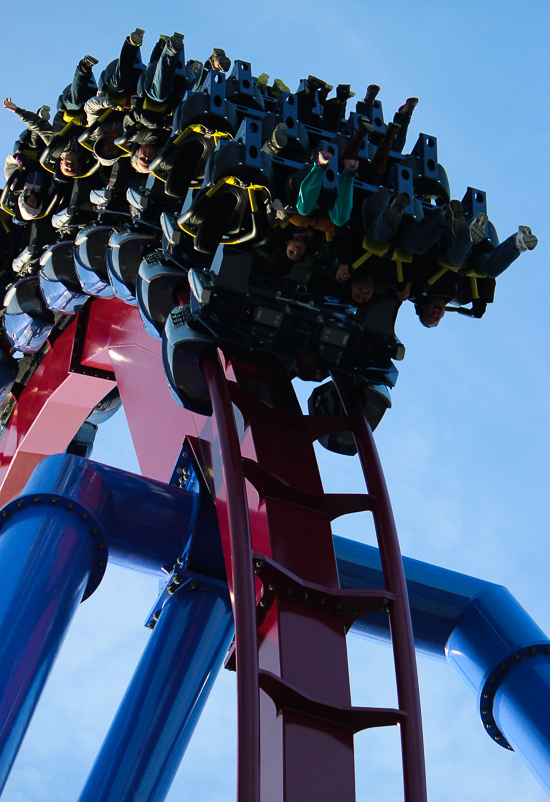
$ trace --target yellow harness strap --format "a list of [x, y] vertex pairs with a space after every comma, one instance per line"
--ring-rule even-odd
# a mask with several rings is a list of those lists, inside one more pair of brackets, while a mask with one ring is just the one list
[[[84, 111], [69, 111], [65, 110], [63, 114], [63, 120], [68, 124], [80, 126], [83, 122], [85, 120], [86, 116]], [[65, 126], [61, 133], [64, 133], [67, 126]]]
[[186, 127], [175, 139], [173, 143], [174, 146], [177, 146], [183, 141], [192, 133], [205, 133], [205, 129], [200, 125], [192, 125]]
[[[450, 270], [456, 273], [462, 268], [462, 265], [457, 266], [453, 265], [440, 255], [437, 261], [441, 265], [441, 269], [434, 274], [427, 282], [430, 285], [432, 285], [449, 270]], [[486, 276], [480, 271], [472, 268], [468, 270], [467, 274], [470, 279], [472, 298], [476, 301], [479, 297], [479, 293], [477, 281], [477, 278], [482, 278]]]
[[362, 242], [362, 246], [365, 252], [356, 260], [352, 263], [351, 268], [356, 269], [359, 267], [368, 259], [373, 255], [377, 255], [381, 256], [385, 254], [389, 248], [390, 244], [386, 242], [384, 243], [379, 243], [372, 239], [366, 234], [365, 235]]
[[208, 137], [212, 137], [215, 141], [216, 146], [220, 139], [234, 139], [229, 133], [221, 131], [211, 131], [201, 124], [194, 124], [186, 127], [176, 138], [173, 143], [174, 146], [178, 146], [184, 139], [192, 133], [199, 133]]
[[[355, 261], [351, 265], [352, 269], [356, 269], [360, 266], [373, 255], [382, 256], [387, 256], [393, 242], [378, 242], [374, 240], [365, 233], [362, 245], [365, 252]], [[397, 280], [399, 283], [403, 282], [403, 262], [412, 263], [413, 254], [399, 246], [396, 246], [391, 254], [388, 258], [396, 262]]]
[[[209, 198], [213, 197], [223, 186], [227, 184], [236, 186], [240, 186], [247, 189], [250, 204], [252, 213], [258, 212], [258, 206], [256, 196], [256, 191], [267, 191], [263, 185], [250, 185], [245, 188], [241, 181], [233, 176], [222, 177], [213, 187], [206, 191], [206, 196]], [[180, 228], [191, 237], [195, 237], [197, 232], [185, 223], [181, 224], [178, 222]], [[230, 240], [222, 239], [222, 244], [226, 245], [238, 244], [240, 240], [239, 238]]]
[[[173, 141], [171, 146], [175, 147], [179, 146], [191, 133], [198, 133], [208, 137], [212, 137], [217, 145], [219, 140], [223, 138], [233, 139], [231, 135], [225, 132], [217, 131], [212, 132], [200, 124], [187, 126]], [[154, 176], [165, 183], [168, 177], [162, 175], [157, 171], [152, 171]]]
[[227, 139], [231, 140], [233, 139], [232, 135], [226, 132], [220, 131], [215, 131], [210, 133], [211, 137], [214, 139], [216, 147], [220, 139]]
[[178, 226], [187, 234], [193, 238], [196, 236], [196, 231], [193, 231], [186, 223], [182, 224], [178, 222]]
[[[437, 258], [437, 262], [442, 268], [429, 278], [427, 284], [432, 285], [448, 271], [452, 271], [456, 273], [464, 266], [462, 265], [456, 266], [452, 264], [441, 255]], [[482, 272], [471, 267], [467, 272], [467, 275], [472, 279], [472, 291], [474, 295], [474, 299], [478, 297], [477, 290], [477, 278], [483, 278], [486, 276]]]
[[[211, 198], [224, 184], [237, 185], [237, 180], [233, 176], [229, 176], [221, 179], [212, 187], [206, 192], [206, 197]], [[178, 223], [179, 227], [186, 233], [190, 236], [195, 237], [197, 231], [193, 231], [186, 223], [182, 224]]]
[[411, 263], [413, 258], [413, 254], [400, 246], [396, 246], [392, 255], [391, 259], [396, 262], [397, 278], [398, 283], [402, 283], [404, 281], [403, 270], [403, 262]]
[[212, 187], [206, 192], [207, 197], [212, 197], [220, 188], [226, 184], [235, 185], [239, 183], [236, 178], [232, 176], [228, 176], [221, 179]]
[[[259, 207], [258, 206], [256, 196], [256, 192], [261, 191], [266, 191], [266, 188], [262, 185], [249, 185], [247, 188], [251, 210], [253, 214], [257, 212]], [[241, 240], [238, 236], [236, 239], [222, 239], [222, 244], [227, 245], [232, 245], [239, 244]]]
[[251, 210], [252, 213], [256, 213], [258, 210], [258, 203], [257, 205], [255, 190], [262, 189], [262, 187], [253, 185], [248, 187], [248, 193]]
[[128, 93], [127, 92], [119, 93], [115, 93], [107, 90], [106, 96], [110, 99], [115, 100], [116, 105], [122, 109], [125, 107]]
[[110, 115], [114, 110], [113, 108], [107, 108], [101, 116], [99, 117], [97, 122], [98, 126], [104, 122]]
[[65, 125], [60, 132], [55, 136], [60, 138], [64, 136], [73, 126], [75, 124], [72, 120], [68, 120]]
[[156, 101], [152, 99], [146, 95], [144, 99], [143, 105], [143, 109], [150, 111], [157, 112], [165, 112], [168, 106], [166, 101], [162, 102]]

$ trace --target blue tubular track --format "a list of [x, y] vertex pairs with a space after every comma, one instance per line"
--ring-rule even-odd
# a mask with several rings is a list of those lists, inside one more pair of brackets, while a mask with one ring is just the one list
[[[505, 587], [404, 557], [403, 561], [407, 582], [416, 650], [448, 662], [454, 667], [477, 696], [481, 718], [486, 731], [499, 745], [516, 751], [550, 796], [550, 640]], [[341, 585], [348, 588], [384, 587], [378, 549], [339, 537], [334, 537]], [[388, 618], [384, 613], [374, 613], [355, 622], [351, 630], [356, 635], [390, 642]]]

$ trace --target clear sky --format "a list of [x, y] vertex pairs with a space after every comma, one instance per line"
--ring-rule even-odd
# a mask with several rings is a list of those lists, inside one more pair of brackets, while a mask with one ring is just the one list
[[[487, 191], [489, 214], [503, 240], [521, 225], [530, 225], [541, 241], [535, 252], [524, 254], [498, 282], [496, 301], [480, 322], [450, 313], [434, 331], [420, 327], [410, 303], [401, 310], [396, 331], [407, 347], [392, 405], [376, 435], [394, 507], [403, 554], [507, 586], [544, 630], [550, 634], [548, 408], [550, 389], [548, 311], [549, 232], [546, 185], [549, 179], [548, 4], [543, 0], [525, 4], [515, 0], [444, 2], [392, 0], [374, 4], [360, 0], [247, 3], [212, 0], [208, 3], [146, 2], [77, 4], [63, 0], [46, 3], [31, 1], [4, 7], [0, 61], [1, 93], [28, 109], [54, 102], [85, 52], [100, 58], [100, 68], [116, 56], [124, 36], [137, 25], [147, 30], [143, 52], [146, 59], [158, 33], [184, 32], [187, 58], [206, 59], [213, 46], [225, 48], [229, 57], [249, 60], [256, 75], [265, 71], [296, 89], [299, 79], [313, 73], [333, 84], [350, 83], [359, 97], [370, 82], [379, 83], [386, 120], [409, 95], [419, 96], [407, 143], [412, 148], [419, 131], [438, 137], [439, 159], [448, 172], [454, 197], [462, 197], [468, 185]], [[80, 790], [149, 634], [142, 623], [157, 594], [157, 580], [111, 566], [97, 593], [80, 608], [4, 793], [5, 802], [74, 802]], [[419, 657], [430, 799], [452, 802], [524, 800], [541, 802], [547, 797], [517, 757], [494, 744], [485, 734], [477, 713], [477, 700], [450, 667]], [[167, 800], [225, 800], [234, 798], [234, 675], [223, 671]], [[358, 798], [401, 799], [397, 731], [360, 734], [356, 741]], [[395, 705], [389, 648], [349, 639], [354, 704]], [[138, 470], [120, 415], [104, 427], [94, 459]], [[353, 459], [320, 454], [327, 491], [362, 489]], [[363, 518], [349, 517], [334, 526], [338, 534], [373, 543], [372, 529]], [[14, 115], [1, 111], [0, 146], [6, 155], [21, 127]], [[302, 385], [299, 392], [305, 399], [314, 386]]]

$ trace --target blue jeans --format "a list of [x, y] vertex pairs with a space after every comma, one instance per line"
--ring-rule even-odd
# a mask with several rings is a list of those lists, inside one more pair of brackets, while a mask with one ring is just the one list
[[158, 61], [150, 63], [142, 76], [138, 89], [142, 86], [147, 95], [153, 100], [160, 102], [166, 101], [173, 93], [173, 79], [180, 59], [183, 58], [183, 51], [175, 53], [166, 44]]
[[139, 53], [139, 47], [134, 46], [125, 38], [119, 58], [109, 64], [106, 68], [102, 79], [104, 82], [104, 90], [116, 93], [121, 93], [130, 88], [133, 76], [133, 71], [136, 59]]
[[[462, 265], [470, 256], [472, 248], [469, 231], [461, 237], [453, 238], [449, 225], [444, 218], [444, 208], [434, 209], [424, 218], [420, 205], [415, 203], [416, 222], [403, 232], [399, 232], [398, 244], [416, 255], [424, 253], [437, 242], [441, 240], [441, 249], [448, 261], [455, 266]], [[391, 190], [383, 188], [368, 199], [368, 206], [364, 207], [363, 224], [369, 236], [377, 242], [386, 242], [395, 237], [400, 229], [389, 229], [385, 223], [385, 214], [393, 194]], [[482, 272], [488, 277], [495, 278], [505, 271], [520, 254], [515, 244], [515, 233], [491, 252], [480, 254], [474, 257], [472, 266]]]
[[363, 226], [369, 236], [377, 242], [387, 242], [395, 237], [397, 230], [386, 226], [385, 221], [385, 214], [393, 194], [392, 190], [384, 188], [374, 193], [363, 206]]
[[473, 243], [470, 238], [469, 229], [463, 236], [452, 239], [449, 232], [449, 243], [443, 243], [443, 250], [446, 258], [453, 266], [461, 266], [467, 259], [471, 252]]
[[397, 237], [398, 244], [414, 254], [422, 254], [429, 250], [444, 235], [450, 232], [449, 224], [445, 221], [443, 208], [432, 209], [425, 217], [420, 203], [415, 203], [416, 221], [404, 230], [389, 228], [385, 222], [385, 217], [388, 206], [394, 194], [390, 189], [384, 188], [374, 194], [369, 200], [363, 218], [364, 227], [370, 237], [378, 242], [386, 242]]
[[84, 72], [78, 65], [72, 82], [64, 91], [61, 96], [62, 104], [68, 111], [80, 111], [88, 99], [95, 95], [97, 88], [95, 80], [90, 72]]
[[[519, 257], [520, 253], [515, 244], [516, 235], [514, 234], [490, 252], [479, 254], [472, 259], [471, 266], [479, 270], [489, 277], [495, 278], [503, 272]], [[454, 239], [445, 252], [446, 259], [452, 264], [456, 266], [462, 265], [470, 256], [473, 246], [468, 233], [462, 237]]]
[[519, 257], [520, 253], [515, 244], [516, 234], [513, 235], [497, 246], [492, 252], [480, 254], [473, 259], [474, 267], [482, 272], [487, 276], [492, 278], [496, 278], [503, 272]]
[[414, 254], [423, 254], [439, 241], [441, 237], [449, 231], [450, 226], [446, 221], [444, 216], [445, 212], [444, 208], [439, 207], [430, 211], [428, 215], [419, 219], [404, 231], [399, 233], [398, 240], [399, 244], [407, 250]]
[[[316, 210], [324, 176], [325, 170], [314, 163], [308, 174], [301, 182], [296, 208], [299, 215], [308, 216]], [[328, 210], [329, 217], [336, 226], [342, 226], [350, 219], [353, 203], [353, 191], [354, 179], [344, 172], [339, 175], [337, 196], [333, 207]]]

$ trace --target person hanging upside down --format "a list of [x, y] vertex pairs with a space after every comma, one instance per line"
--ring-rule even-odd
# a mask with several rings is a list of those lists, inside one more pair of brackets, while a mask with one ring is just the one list
[[[423, 326], [431, 328], [436, 327], [444, 316], [446, 302], [452, 301], [461, 304], [471, 302], [469, 279], [465, 276], [449, 271], [426, 290], [418, 280], [409, 287], [410, 297], [415, 303], [415, 310]], [[523, 252], [534, 249], [539, 241], [528, 226], [519, 226], [518, 231], [492, 250], [479, 253], [473, 252], [465, 264], [483, 273], [489, 279], [494, 279], [502, 274]], [[475, 221], [482, 232], [488, 217], [484, 214], [478, 214]], [[479, 312], [474, 312], [474, 317], [481, 317], [486, 305], [478, 304]]]
[[[331, 159], [332, 154], [326, 151], [320, 151], [317, 155], [315, 162], [300, 183], [296, 205], [297, 213], [305, 218], [310, 218], [317, 209], [324, 176]], [[353, 190], [354, 180], [358, 167], [358, 161], [349, 159], [344, 161], [344, 167], [343, 172], [339, 174], [338, 189], [335, 202], [327, 211], [328, 216], [335, 227], [344, 225], [350, 219], [353, 203]]]

